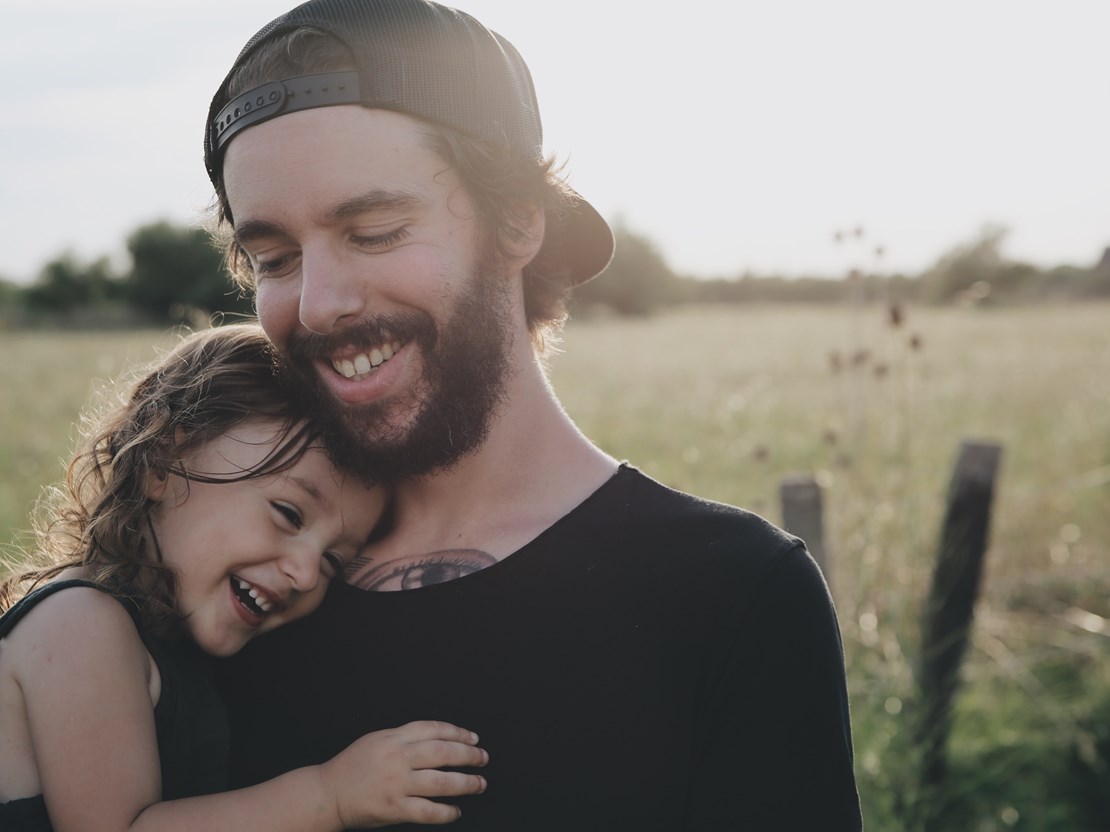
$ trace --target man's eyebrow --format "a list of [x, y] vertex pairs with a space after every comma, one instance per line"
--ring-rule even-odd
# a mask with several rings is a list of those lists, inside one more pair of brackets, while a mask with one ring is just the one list
[[410, 192], [400, 191], [389, 191], [381, 189], [375, 189], [345, 200], [337, 205], [329, 212], [329, 216], [334, 219], [344, 219], [367, 213], [395, 210], [407, 210], [421, 207], [427, 204], [426, 198]]
[[235, 226], [233, 233], [234, 242], [241, 247], [247, 243], [255, 240], [284, 235], [283, 229], [275, 223], [264, 220], [245, 220]]

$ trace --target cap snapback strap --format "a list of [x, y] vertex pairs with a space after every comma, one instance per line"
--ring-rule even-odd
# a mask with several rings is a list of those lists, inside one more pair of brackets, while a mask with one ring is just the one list
[[236, 97], [220, 110], [210, 127], [211, 146], [218, 154], [234, 135], [245, 128], [283, 114], [320, 107], [361, 103], [358, 75], [354, 70], [301, 76], [269, 83], [255, 88]]

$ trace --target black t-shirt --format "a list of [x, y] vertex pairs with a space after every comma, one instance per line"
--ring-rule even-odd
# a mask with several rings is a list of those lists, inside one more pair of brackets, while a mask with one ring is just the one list
[[842, 648], [827, 586], [801, 543], [753, 514], [672, 491], [626, 465], [585, 502], [519, 551], [490, 567], [446, 583], [400, 592], [367, 592], [336, 583], [319, 613], [257, 641], [220, 668], [232, 724], [232, 772], [235, 785], [250, 785], [292, 768], [328, 759], [364, 733], [421, 719], [447, 720], [478, 732], [490, 756], [487, 793], [453, 800], [464, 812], [454, 831], [529, 832], [536, 830], [858, 830], [861, 826], [854, 776]]

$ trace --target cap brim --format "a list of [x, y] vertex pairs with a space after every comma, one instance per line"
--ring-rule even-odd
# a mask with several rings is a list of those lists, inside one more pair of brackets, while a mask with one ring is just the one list
[[537, 257], [537, 261], [543, 261], [562, 271], [569, 286], [579, 285], [597, 276], [608, 266], [614, 256], [615, 242], [613, 232], [606, 221], [590, 203], [575, 193], [574, 203], [555, 219], [549, 217], [545, 240]]

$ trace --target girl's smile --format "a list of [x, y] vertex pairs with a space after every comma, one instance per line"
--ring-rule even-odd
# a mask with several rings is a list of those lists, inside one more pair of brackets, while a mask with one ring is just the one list
[[283, 437], [282, 424], [259, 419], [243, 423], [181, 460], [185, 475], [171, 474], [151, 481], [147, 493], [158, 502], [150, 517], [164, 563], [175, 571], [177, 605], [189, 633], [202, 649], [214, 655], [231, 655], [255, 636], [308, 614], [321, 603], [328, 583], [358, 553], [380, 515], [385, 502], [384, 488], [369, 488], [337, 471], [321, 448], [310, 447], [294, 465], [278, 473], [242, 478], [266, 459]]

